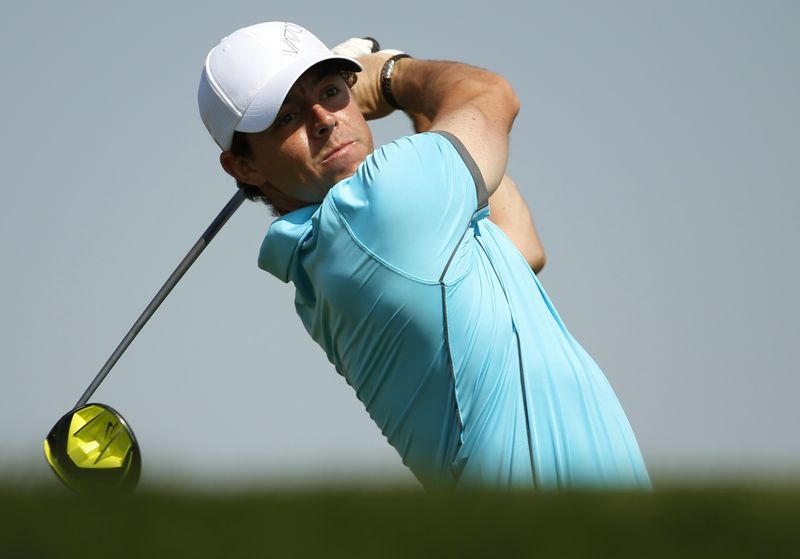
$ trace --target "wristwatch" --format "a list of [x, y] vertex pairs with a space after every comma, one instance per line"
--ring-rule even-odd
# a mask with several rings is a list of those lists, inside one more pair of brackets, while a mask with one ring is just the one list
[[387, 103], [396, 109], [403, 110], [403, 109], [397, 101], [392, 92], [391, 84], [391, 80], [395, 65], [398, 60], [404, 58], [411, 58], [411, 56], [405, 53], [402, 53], [391, 56], [383, 65], [380, 75], [380, 88]]

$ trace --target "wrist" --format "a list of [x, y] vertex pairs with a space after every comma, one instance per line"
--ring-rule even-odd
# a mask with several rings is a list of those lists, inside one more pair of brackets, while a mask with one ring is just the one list
[[410, 54], [398, 53], [387, 59], [382, 68], [380, 74], [380, 82], [379, 84], [381, 92], [386, 102], [395, 109], [403, 110], [403, 108], [397, 100], [394, 94], [392, 86], [392, 79], [395, 73], [395, 69], [398, 60], [405, 58], [411, 58]]

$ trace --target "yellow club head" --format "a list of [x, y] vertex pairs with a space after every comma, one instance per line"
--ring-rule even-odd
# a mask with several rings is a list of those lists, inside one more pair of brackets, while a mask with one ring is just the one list
[[135, 436], [120, 414], [108, 406], [101, 404], [87, 404], [69, 412], [58, 421], [44, 441], [44, 451], [46, 459], [59, 478], [70, 488], [80, 493], [96, 493], [127, 492], [135, 488], [141, 473], [141, 457]]

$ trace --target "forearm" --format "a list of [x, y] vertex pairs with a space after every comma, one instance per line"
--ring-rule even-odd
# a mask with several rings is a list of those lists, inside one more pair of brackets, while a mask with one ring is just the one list
[[478, 119], [492, 115], [492, 126], [508, 135], [518, 108], [518, 101], [509, 84], [501, 76], [489, 71], [462, 63], [411, 59], [402, 59], [397, 61], [392, 80], [392, 90], [395, 97], [404, 110], [424, 116], [433, 123], [452, 114], [460, 115], [465, 108], [472, 108]]
[[490, 218], [509, 238], [521, 253], [536, 274], [544, 267], [546, 258], [544, 249], [535, 227], [528, 205], [522, 197], [512, 179], [506, 175], [501, 182], [497, 190], [489, 197]]

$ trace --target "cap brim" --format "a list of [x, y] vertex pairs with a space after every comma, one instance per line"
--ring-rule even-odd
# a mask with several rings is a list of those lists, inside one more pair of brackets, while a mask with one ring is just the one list
[[330, 61], [340, 62], [343, 70], [358, 72], [363, 70], [362, 65], [352, 58], [334, 55], [328, 56], [301, 57], [292, 64], [279, 76], [270, 77], [270, 87], [264, 87], [256, 93], [243, 115], [235, 130], [240, 132], [251, 133], [264, 131], [272, 125], [287, 95], [294, 84], [308, 69], [320, 63]]

